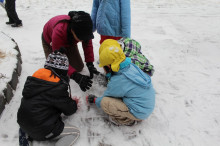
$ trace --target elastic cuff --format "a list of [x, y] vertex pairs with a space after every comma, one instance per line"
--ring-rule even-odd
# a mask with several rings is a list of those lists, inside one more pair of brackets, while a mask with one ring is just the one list
[[97, 98], [94, 98], [93, 102], [94, 104]]

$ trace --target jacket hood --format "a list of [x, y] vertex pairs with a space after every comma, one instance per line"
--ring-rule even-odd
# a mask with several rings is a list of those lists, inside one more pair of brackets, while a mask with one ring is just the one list
[[[151, 80], [150, 76], [146, 74], [135, 65], [132, 62], [131, 64], [131, 60], [130, 58], [126, 58], [126, 60], [120, 64], [120, 68], [119, 73], [122, 73], [124, 75], [130, 80], [136, 84], [144, 88], [147, 88], [151, 86]], [[129, 67], [129, 71], [127, 71], [128, 69]]]
[[29, 76], [26, 81], [24, 87], [22, 94], [24, 98], [30, 98], [40, 94], [45, 91], [47, 91], [61, 84], [59, 83], [61, 82], [56, 83], [58, 82], [49, 82], [44, 80]]

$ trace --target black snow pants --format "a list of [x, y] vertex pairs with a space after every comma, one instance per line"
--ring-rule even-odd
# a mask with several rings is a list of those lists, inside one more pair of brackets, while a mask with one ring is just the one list
[[21, 21], [18, 17], [15, 6], [15, 1], [17, 0], [6, 0], [6, 2], [5, 6], [7, 14], [9, 18], [9, 22], [16, 23], [16, 24], [20, 24], [21, 22]]

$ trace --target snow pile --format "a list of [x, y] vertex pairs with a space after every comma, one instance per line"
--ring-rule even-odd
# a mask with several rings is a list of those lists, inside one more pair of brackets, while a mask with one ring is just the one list
[[12, 74], [16, 66], [17, 60], [16, 56], [18, 53], [18, 51], [14, 49], [16, 46], [16, 45], [8, 36], [1, 32], [0, 33], [0, 67], [0, 92], [2, 92], [4, 88], [5, 88], [7, 83], [11, 80]]

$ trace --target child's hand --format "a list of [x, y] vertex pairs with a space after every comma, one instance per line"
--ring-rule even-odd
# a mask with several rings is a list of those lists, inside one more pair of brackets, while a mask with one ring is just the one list
[[87, 103], [91, 104], [95, 103], [95, 101], [97, 97], [95, 95], [89, 94], [91, 95], [86, 96], [86, 99]]
[[79, 101], [79, 98], [76, 96], [72, 96], [71, 98], [76, 101], [77, 105]]
[[72, 99], [76, 101], [77, 105], [78, 110], [79, 109], [81, 105], [81, 102], [80, 98], [76, 97], [78, 96], [73, 96]]

